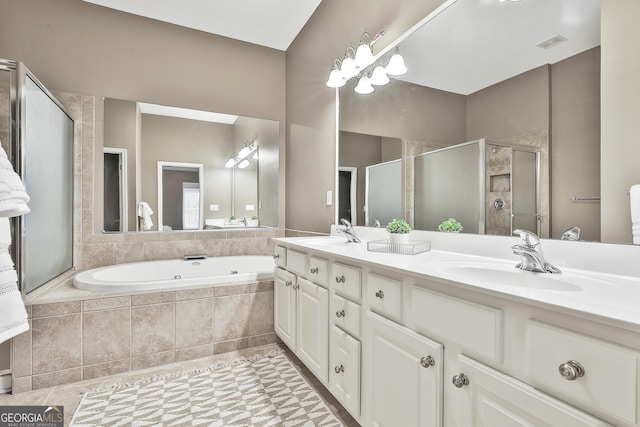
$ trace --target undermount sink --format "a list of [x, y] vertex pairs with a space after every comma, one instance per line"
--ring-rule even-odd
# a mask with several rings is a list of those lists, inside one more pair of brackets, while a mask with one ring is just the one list
[[560, 291], [580, 291], [597, 286], [615, 286], [612, 282], [581, 274], [570, 272], [563, 272], [558, 274], [544, 273], [536, 273], [515, 268], [515, 264], [484, 262], [475, 262], [465, 261], [459, 262], [441, 263], [433, 267], [448, 277], [466, 282], [480, 282], [498, 285], [507, 285], [517, 287], [543, 290]]

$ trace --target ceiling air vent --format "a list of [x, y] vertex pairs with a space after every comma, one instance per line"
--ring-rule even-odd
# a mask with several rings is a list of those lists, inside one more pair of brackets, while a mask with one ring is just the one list
[[568, 40], [568, 39], [560, 35], [557, 35], [547, 40], [541, 42], [536, 45], [536, 46], [541, 48], [544, 49], [549, 49], [558, 45], [559, 44], [564, 42]]

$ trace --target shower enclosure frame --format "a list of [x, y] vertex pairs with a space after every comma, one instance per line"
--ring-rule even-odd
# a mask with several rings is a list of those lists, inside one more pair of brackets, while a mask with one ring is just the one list
[[[74, 161], [73, 138], [74, 120], [64, 106], [22, 62], [10, 60], [0, 59], [0, 70], [10, 71], [10, 108], [11, 124], [9, 132], [10, 140], [7, 146], [8, 150], [7, 155], [16, 172], [23, 180], [27, 172], [26, 159], [26, 91], [27, 77], [52, 101], [71, 122], [72, 134], [71, 162], [72, 166]], [[12, 217], [11, 224], [12, 242], [11, 251], [18, 277], [19, 288], [24, 298], [27, 294], [36, 290], [39, 286], [27, 291], [26, 280], [27, 259], [26, 248], [26, 223], [24, 216]], [[71, 170], [71, 186], [70, 190], [72, 203], [70, 211], [71, 215], [71, 267], [65, 271], [58, 272], [54, 277], [58, 276], [73, 268], [75, 261], [73, 255], [74, 229], [73, 225], [75, 221], [73, 203], [75, 198], [74, 183], [74, 171]]]

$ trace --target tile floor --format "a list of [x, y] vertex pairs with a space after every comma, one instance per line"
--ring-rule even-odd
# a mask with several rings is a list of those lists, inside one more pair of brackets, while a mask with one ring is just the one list
[[281, 348], [285, 350], [288, 356], [314, 390], [319, 394], [336, 417], [347, 427], [355, 427], [359, 425], [318, 380], [285, 345], [276, 344], [221, 354], [205, 358], [187, 361], [143, 370], [133, 371], [116, 375], [22, 393], [16, 395], [6, 394], [0, 395], [0, 406], [39, 405], [57, 405], [64, 406], [65, 416], [65, 426], [68, 425], [77, 407], [84, 392], [103, 385], [131, 382], [155, 375], [164, 375], [185, 370], [192, 368], [203, 367], [245, 357], [249, 357], [259, 354], [265, 354], [276, 349]]

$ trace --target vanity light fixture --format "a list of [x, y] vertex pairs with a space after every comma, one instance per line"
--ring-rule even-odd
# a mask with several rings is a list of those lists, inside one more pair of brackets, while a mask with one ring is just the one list
[[358, 70], [355, 64], [355, 60], [354, 59], [355, 55], [355, 51], [353, 47], [349, 46], [346, 51], [344, 59], [342, 61], [340, 69], [340, 75], [345, 81], [351, 78], [356, 76], [358, 74]]
[[344, 86], [347, 82], [341, 77], [340, 67], [341, 63], [339, 59], [335, 59], [334, 64], [330, 72], [329, 78], [327, 82], [326, 81], [326, 86], [333, 88], [338, 88]]
[[253, 158], [257, 160], [257, 144], [253, 141], [246, 141], [241, 149], [238, 154], [233, 155], [229, 158], [225, 164], [225, 168], [231, 168], [237, 165], [241, 168], [245, 168], [249, 166], [249, 162], [246, 158], [255, 152]]
[[372, 85], [368, 76], [367, 75], [363, 75], [359, 80], [358, 84], [357, 85], [354, 89], [356, 93], [363, 94], [369, 94], [375, 91]]
[[407, 68], [405, 64], [402, 56], [399, 52], [399, 50], [396, 46], [396, 51], [394, 55], [390, 59], [388, 64], [385, 68], [386, 75], [397, 76], [402, 75], [407, 72]]
[[229, 158], [225, 164], [225, 168], [231, 168], [235, 166], [240, 160], [237, 156], [233, 156]]
[[242, 169], [247, 168], [250, 164], [248, 160], [247, 159], [243, 159], [238, 165], [239, 168]]
[[377, 65], [374, 69], [372, 74], [369, 80], [372, 85], [384, 85], [390, 82], [390, 80], [386, 73], [385, 68], [381, 65]]
[[354, 65], [359, 69], [365, 68], [374, 63], [375, 59], [373, 55], [371, 45], [372, 43], [370, 35], [365, 31], [362, 36], [354, 58]]

